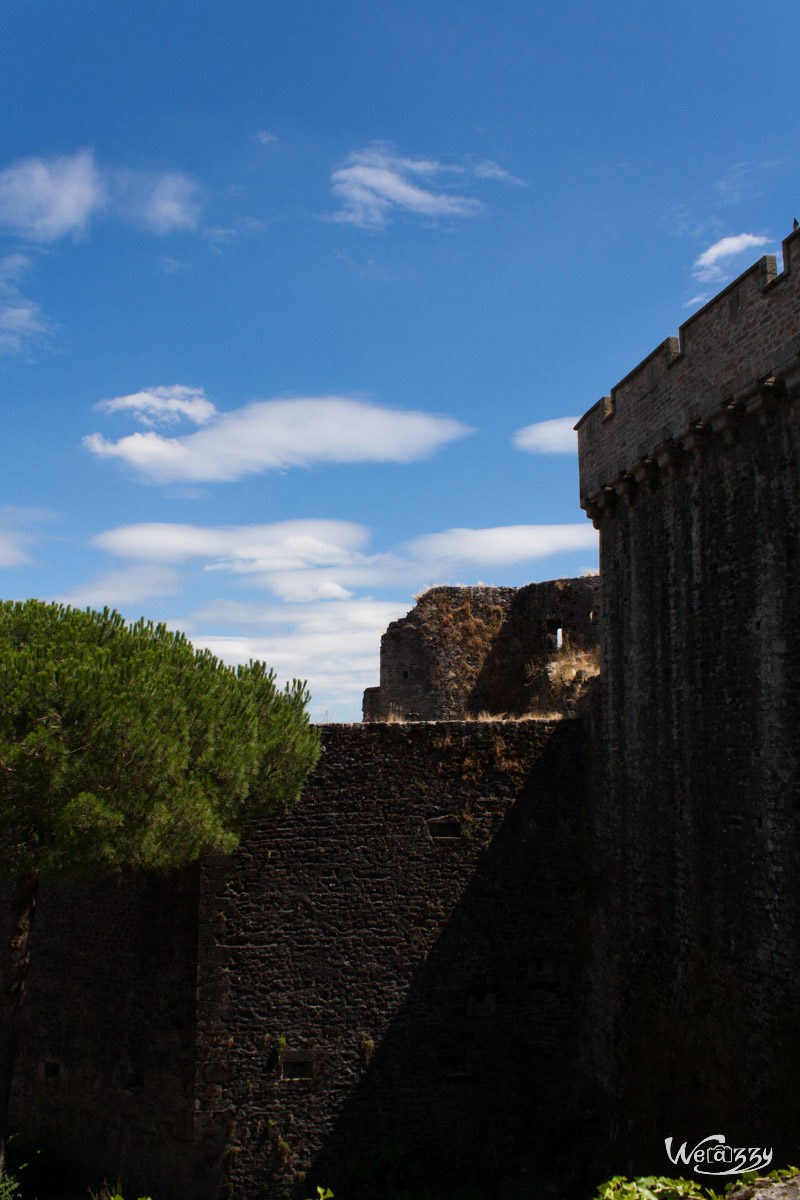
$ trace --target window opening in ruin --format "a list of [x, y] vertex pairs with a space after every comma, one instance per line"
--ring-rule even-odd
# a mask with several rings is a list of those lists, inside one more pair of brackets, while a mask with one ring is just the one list
[[50, 1079], [59, 1078], [61, 1074], [61, 1064], [53, 1061], [45, 1061], [43, 1064], [43, 1074], [46, 1079]]
[[590, 610], [589, 615], [588, 613], [590, 623], [594, 622], [596, 618], [596, 611], [594, 610]]
[[409, 674], [408, 670], [404, 669], [402, 673], [402, 679], [407, 680], [409, 676]]
[[550, 618], [545, 621], [545, 626], [546, 632], [553, 642], [553, 645], [558, 649], [562, 648], [563, 642], [563, 629], [558, 618]]
[[314, 1076], [314, 1063], [312, 1058], [305, 1057], [284, 1056], [281, 1061], [281, 1075], [284, 1080], [312, 1080]]

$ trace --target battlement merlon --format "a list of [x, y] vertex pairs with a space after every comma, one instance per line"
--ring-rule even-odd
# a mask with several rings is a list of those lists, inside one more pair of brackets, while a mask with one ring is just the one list
[[790, 388], [800, 383], [800, 229], [783, 240], [783, 271], [778, 273], [774, 256], [765, 256], [727, 286], [679, 327], [679, 337], [669, 337], [582, 417], [576, 427], [578, 433], [581, 505], [594, 516], [610, 492], [623, 493], [632, 480], [649, 477], [679, 447], [690, 448], [709, 428], [728, 427], [744, 409], [757, 409], [776, 388]]

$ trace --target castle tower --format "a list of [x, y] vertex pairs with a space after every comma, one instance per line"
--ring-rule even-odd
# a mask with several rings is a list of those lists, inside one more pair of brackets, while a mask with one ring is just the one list
[[784, 269], [765, 256], [696, 313], [588, 412], [578, 424], [582, 505], [601, 531], [602, 685], [595, 732], [596, 792], [593, 821], [601, 905], [593, 920], [596, 1061], [610, 1107], [635, 1116], [630, 1150], [663, 1171], [665, 1136], [699, 1137], [721, 1130], [739, 1146], [759, 1137], [794, 1154], [797, 1142], [786, 1110], [800, 1045], [800, 888], [800, 452], [800, 237], [796, 232], [783, 242]]

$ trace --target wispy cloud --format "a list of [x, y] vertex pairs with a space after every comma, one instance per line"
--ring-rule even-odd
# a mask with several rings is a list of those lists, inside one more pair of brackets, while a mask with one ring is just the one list
[[197, 227], [201, 204], [200, 191], [196, 183], [186, 176], [176, 173], [158, 174], [98, 167], [91, 149], [82, 149], [71, 155], [22, 159], [0, 171], [0, 225], [33, 242], [50, 243], [66, 236], [78, 238], [86, 235], [92, 219], [103, 211], [112, 213], [158, 235], [192, 230]]
[[520, 525], [480, 529], [456, 528], [419, 537], [406, 544], [405, 549], [420, 562], [447, 568], [463, 566], [508, 566], [545, 557], [559, 552], [594, 549], [596, 545], [596, 533], [586, 523], [553, 525]]
[[479, 199], [452, 191], [453, 182], [465, 183], [468, 179], [491, 180], [517, 184], [522, 183], [497, 164], [488, 160], [469, 166], [424, 158], [401, 157], [390, 144], [376, 142], [352, 153], [331, 175], [331, 190], [340, 207], [328, 219], [366, 229], [381, 230], [401, 215], [438, 219], [475, 217], [483, 207]]
[[515, 431], [512, 437], [512, 441], [515, 447], [535, 454], [575, 454], [577, 450], [577, 440], [574, 428], [579, 416], [569, 416], [534, 423]]
[[472, 168], [474, 175], [480, 179], [489, 179], [517, 186], [526, 187], [525, 181], [520, 179], [491, 160], [483, 160], [475, 163]]
[[57, 515], [49, 510], [10, 505], [1, 505], [0, 510], [0, 567], [13, 567], [29, 564], [32, 560], [27, 548], [41, 537], [38, 527], [52, 519]]
[[[198, 568], [219, 584], [220, 596], [177, 621], [196, 645], [206, 647], [229, 663], [266, 660], [282, 678], [299, 677], [310, 681], [316, 717], [358, 715], [363, 688], [377, 683], [380, 636], [388, 624], [410, 608], [409, 595], [432, 583], [474, 578], [488, 569], [516, 566], [563, 551], [595, 552], [597, 536], [590, 525], [516, 526], [481, 529], [451, 529], [426, 535], [387, 551], [373, 552], [369, 529], [351, 522], [316, 518], [247, 526], [207, 526], [158, 523], [128, 525], [104, 531], [93, 538], [93, 546], [129, 563], [64, 596], [72, 602], [131, 606], [151, 595], [164, 595], [178, 588], [178, 571], [188, 579]], [[225, 594], [231, 583], [273, 596], [272, 600], [246, 603]], [[398, 599], [375, 599], [375, 589], [398, 586]]]
[[14, 567], [29, 563], [31, 560], [25, 549], [25, 543], [26, 539], [23, 534], [16, 531], [0, 530], [0, 567]]
[[[407, 601], [380, 601], [368, 597], [280, 607], [258, 606], [221, 601], [190, 614], [183, 623], [195, 647], [206, 648], [228, 663], [247, 663], [251, 658], [268, 662], [282, 680], [293, 677], [307, 679], [312, 693], [312, 716], [317, 720], [360, 715], [362, 690], [378, 681], [380, 637], [390, 622], [405, 614], [409, 606]], [[234, 628], [238, 632], [220, 632]]]
[[67, 235], [78, 237], [85, 233], [90, 217], [106, 204], [106, 191], [91, 150], [86, 149], [69, 156], [23, 159], [0, 171], [0, 224], [8, 227], [20, 236], [39, 242], [51, 242]]
[[263, 145], [268, 145], [277, 142], [277, 136], [272, 132], [265, 130], [259, 130], [255, 132], [255, 137], [258, 142]]
[[152, 482], [201, 481], [231, 481], [266, 471], [324, 463], [383, 462], [407, 463], [424, 458], [444, 444], [472, 432], [453, 418], [416, 411], [386, 409], [357, 399], [333, 396], [259, 401], [233, 411], [216, 414], [203, 429], [185, 436], [165, 437], [153, 431], [135, 433], [110, 442], [97, 432], [83, 439], [88, 449], [99, 456], [119, 459], [138, 470], [144, 478]]
[[47, 318], [38, 304], [23, 294], [18, 283], [30, 271], [31, 263], [27, 255], [13, 254], [0, 258], [0, 354], [27, 354], [38, 345], [46, 345], [55, 329], [55, 323]]
[[435, 581], [492, 568], [511, 566], [565, 552], [594, 550], [597, 536], [589, 524], [525, 525], [480, 529], [458, 528], [425, 535], [387, 551], [375, 552], [370, 549], [371, 532], [361, 524], [327, 519], [308, 519], [249, 526], [202, 526], [162, 523], [146, 523], [117, 527], [94, 536], [92, 545], [121, 559], [176, 567], [194, 560], [205, 569], [235, 576], [252, 588], [261, 588], [289, 602], [350, 598], [355, 591], [399, 584], [414, 590]]
[[190, 232], [197, 229], [202, 205], [200, 188], [191, 178], [177, 173], [155, 174], [122, 170], [114, 173], [114, 196], [118, 213], [136, 225], [159, 236], [177, 232]]
[[226, 567], [234, 571], [274, 570], [324, 565], [339, 565], [352, 560], [353, 554], [363, 548], [370, 536], [366, 528], [356, 523], [327, 519], [296, 519], [272, 524], [237, 526], [202, 526], [154, 522], [124, 526], [98, 534], [92, 540], [93, 545], [126, 559], [179, 563], [194, 559], [205, 559], [211, 568]]
[[747, 233], [735, 235], [721, 238], [699, 255], [693, 266], [692, 274], [701, 282], [721, 282], [729, 277], [731, 260], [737, 257], [745, 251], [770, 244], [774, 240], [766, 236]]
[[100, 411], [129, 413], [142, 424], [149, 426], [160, 424], [173, 425], [184, 416], [198, 425], [206, 424], [218, 412], [212, 402], [207, 398], [203, 389], [182, 385], [164, 387], [153, 387], [131, 394], [100, 401], [95, 407]]
[[156, 598], [173, 595], [180, 591], [180, 580], [177, 572], [171, 567], [153, 564], [143, 564], [108, 572], [76, 587], [57, 598], [61, 603], [69, 604], [76, 608], [92, 607], [101, 609], [106, 606], [121, 609]]

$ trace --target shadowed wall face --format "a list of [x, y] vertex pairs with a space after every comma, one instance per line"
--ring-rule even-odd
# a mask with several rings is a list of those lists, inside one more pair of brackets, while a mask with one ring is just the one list
[[239, 1196], [310, 1194], [318, 1181], [346, 1200], [345, 1178], [361, 1153], [401, 1134], [431, 1187], [447, 1189], [467, 1180], [494, 1194], [505, 1179], [530, 1190], [532, 1180], [567, 1183], [586, 1166], [572, 1144], [582, 1088], [580, 1027], [586, 965], [583, 830], [582, 729], [577, 721], [551, 725], [530, 723], [326, 726], [323, 757], [298, 807], [282, 820], [259, 826], [234, 859], [205, 874], [200, 949], [198, 1045], [202, 1132]]
[[[604, 425], [597, 409], [580, 431], [586, 469], [581, 488], [600, 529], [604, 644], [594, 760], [593, 842], [598, 880], [593, 926], [593, 1050], [620, 1156], [628, 1149], [637, 1170], [663, 1170], [665, 1136], [697, 1137], [722, 1130], [730, 1143], [773, 1146], [776, 1162], [795, 1159], [799, 1145], [795, 1102], [790, 1099], [800, 1067], [800, 909], [796, 884], [800, 862], [800, 690], [797, 666], [800, 649], [800, 408], [800, 301], [796, 273], [759, 289], [755, 267], [693, 319], [675, 367], [647, 360], [620, 387], [624, 401]], [[620, 457], [648, 427], [654, 440], [631, 449], [631, 462]], [[632, 396], [649, 378], [653, 396]]]
[[429, 1184], [444, 1191], [464, 1180], [482, 1185], [492, 1197], [503, 1180], [530, 1193], [531, 1182], [562, 1184], [578, 1177], [589, 1153], [574, 1151], [583, 1091], [581, 1034], [587, 959], [582, 725], [574, 722], [325, 726], [322, 757], [296, 808], [255, 827], [234, 856], [173, 878], [44, 891], [37, 925], [25, 1040], [16, 1075], [15, 1120], [41, 1143], [41, 1129], [55, 1135], [86, 1181], [100, 1173], [134, 1193], [175, 1200], [233, 1194], [241, 1200], [310, 1195], [318, 1181], [348, 1200], [344, 1180], [359, 1155], [400, 1134]]
[[194, 1169], [193, 1124], [198, 873], [191, 869], [168, 878], [126, 878], [115, 884], [41, 887], [31, 946], [32, 954], [23, 1030], [14, 1078], [11, 1121], [29, 1137], [33, 1149], [53, 1154], [75, 1168], [78, 1186], [125, 1180], [133, 1193], [159, 1195], [190, 1196]]

